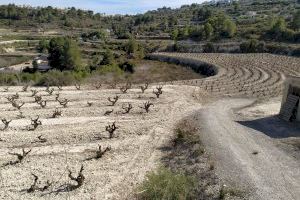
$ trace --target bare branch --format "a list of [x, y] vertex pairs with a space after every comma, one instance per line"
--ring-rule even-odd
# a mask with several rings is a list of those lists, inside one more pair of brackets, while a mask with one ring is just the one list
[[110, 96], [108, 99], [108, 101], [112, 103], [111, 106], [114, 106], [117, 102], [119, 100], [119, 96], [115, 96], [115, 98], [114, 96], [112, 100]]
[[84, 174], [83, 176], [83, 172], [84, 168], [83, 165], [82, 165], [78, 174], [79, 175], [75, 177], [73, 176], [71, 171], [69, 169], [69, 178], [77, 183], [77, 185], [74, 185], [70, 188], [71, 190], [76, 189], [82, 186], [84, 182], [85, 178]]
[[140, 86], [140, 87], [142, 91], [142, 93], [146, 92], [144, 91], [148, 89], [149, 84], [147, 83], [146, 82], [144, 86]]
[[111, 112], [112, 114], [114, 110], [112, 109], [113, 110], [109, 110], [104, 113], [104, 116], [107, 116], [111, 114]]
[[106, 126], [106, 130], [109, 134], [109, 138], [111, 139], [112, 137], [113, 139], [114, 133], [118, 128], [119, 127], [116, 127], [115, 123], [117, 122], [113, 122], [113, 124], [111, 125]]
[[38, 126], [42, 125], [42, 123], [39, 119], [39, 116], [36, 117], [38, 118], [32, 119], [31, 120], [31, 127], [28, 127], [29, 132], [30, 131], [33, 131], [37, 129]]
[[60, 116], [62, 116], [62, 111], [57, 108], [56, 108], [52, 115], [52, 118], [56, 118]]
[[122, 109], [124, 110], [123, 114], [128, 114], [133, 108], [132, 104], [128, 103], [127, 107], [126, 105], [122, 105]]
[[4, 118], [2, 119], [1, 120], [4, 125], [4, 129], [3, 127], [2, 131], [6, 130], [9, 126], [9, 123], [13, 120], [8, 120]]
[[162, 86], [158, 86], [156, 87], [157, 91], [152, 90], [154, 91], [153, 92], [156, 96], [158, 99], [162, 93]]
[[143, 110], [147, 111], [145, 112], [148, 113], [151, 106], [155, 106], [153, 104], [148, 101], [149, 102], [145, 102], [143, 106], [139, 108], [145, 109]]

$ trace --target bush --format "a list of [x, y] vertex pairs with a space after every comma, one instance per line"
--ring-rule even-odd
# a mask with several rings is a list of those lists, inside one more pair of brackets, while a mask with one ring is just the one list
[[134, 71], [135, 65], [133, 62], [127, 61], [123, 63], [122, 63], [119, 65], [120, 69], [121, 69], [125, 72], [134, 73], [135, 69]]
[[213, 44], [212, 43], [208, 43], [204, 45], [203, 50], [204, 53], [215, 53], [216, 51], [216, 50]]
[[241, 43], [240, 46], [240, 51], [243, 53], [263, 53], [265, 50], [265, 44], [264, 42], [260, 42], [257, 40], [253, 39], [251, 40], [250, 40], [246, 42]]
[[74, 74], [73, 74], [69, 71], [61, 72], [56, 70], [52, 70], [48, 72], [43, 74], [40, 80], [37, 81], [36, 85], [43, 86], [49, 86], [66, 85], [70, 85], [74, 83], [75, 81], [75, 79]]
[[151, 172], [146, 176], [147, 178], [142, 184], [140, 188], [138, 193], [137, 198], [143, 200], [181, 200], [192, 199], [192, 191], [195, 184], [193, 178], [183, 175], [184, 174], [175, 173], [165, 168], [161, 168], [156, 172]]

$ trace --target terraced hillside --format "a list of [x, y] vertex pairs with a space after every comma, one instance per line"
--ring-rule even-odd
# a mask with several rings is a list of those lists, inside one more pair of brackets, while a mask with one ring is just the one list
[[210, 54], [176, 53], [154, 53], [149, 58], [169, 62], [190, 66], [196, 70], [208, 72], [215, 75], [204, 79], [173, 82], [176, 84], [185, 84], [198, 86], [205, 92], [214, 96], [243, 96], [265, 98], [277, 96], [282, 92], [284, 79], [286, 75], [300, 75], [300, 59], [291, 57], [266, 54]]
[[[95, 89], [91, 86], [82, 86], [80, 91], [73, 87], [64, 87], [61, 92], [56, 88], [52, 95], [45, 91], [46, 88], [29, 88], [27, 92], [22, 92], [22, 87], [0, 88], [0, 106], [1, 118], [10, 122], [7, 128], [0, 122], [0, 199], [133, 199], [128, 197], [132, 194], [136, 185], [144, 180], [145, 173], [154, 169], [159, 165], [162, 153], [160, 149], [170, 140], [176, 122], [193, 111], [201, 108], [201, 104], [191, 97], [194, 91], [194, 87], [188, 86], [163, 86], [163, 93], [158, 99], [152, 92], [156, 89], [156, 85], [152, 85], [143, 93], [136, 87], [123, 94], [119, 89]], [[69, 169], [75, 177], [79, 172], [82, 164], [84, 168], [83, 173], [85, 179], [83, 186], [77, 189], [73, 190], [77, 183], [69, 178]], [[10, 104], [7, 97], [12, 97], [18, 93], [16, 100], [17, 104], [26, 103], [20, 108], [21, 112]], [[118, 127], [110, 139], [105, 127], [114, 123]], [[98, 149], [98, 145], [102, 145], [102, 152], [108, 147], [112, 148], [99, 158], [95, 158]], [[59, 100], [67, 99], [70, 101], [65, 108], [56, 101], [56, 93], [60, 93]], [[42, 107], [34, 101], [39, 95], [47, 102], [46, 107]], [[41, 123], [34, 131], [31, 119], [36, 119], [38, 115]], [[120, 96], [115, 106], [111, 106], [108, 97]], [[143, 108], [144, 103], [149, 101], [153, 103], [148, 114]], [[19, 162], [17, 154], [22, 155], [22, 148], [26, 152], [31, 151]], [[62, 111], [62, 116], [52, 117], [56, 108]], [[133, 108], [129, 113], [125, 114], [129, 102]], [[38, 180], [32, 191], [31, 186], [35, 183], [33, 174], [37, 176]], [[31, 90], [38, 90], [33, 98]]]

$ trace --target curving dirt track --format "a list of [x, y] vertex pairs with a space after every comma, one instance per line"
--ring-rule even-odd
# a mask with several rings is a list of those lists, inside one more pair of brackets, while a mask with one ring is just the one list
[[[287, 151], [281, 148], [281, 138], [298, 140], [300, 136], [300, 129], [299, 124], [290, 124], [279, 120], [276, 116], [280, 107], [280, 101], [274, 103], [273, 97], [280, 97], [286, 75], [300, 76], [300, 59], [291, 57], [266, 54], [198, 54], [176, 53], [157, 53], [150, 56], [153, 59], [187, 65], [200, 68], [204, 64], [210, 64], [217, 68], [218, 72], [215, 76], [200, 80], [190, 80], [182, 82], [174, 82], [174, 84], [185, 84], [199, 86], [201, 94], [221, 99], [208, 105], [195, 114], [200, 118], [201, 134], [206, 145], [216, 160], [219, 177], [240, 187], [249, 192], [249, 199], [284, 199], [297, 200], [300, 196], [300, 169], [299, 150]], [[232, 112], [239, 107], [245, 107], [242, 115]], [[265, 104], [255, 107], [256, 99]], [[245, 99], [227, 98], [229, 97], [248, 97]], [[253, 115], [249, 121], [244, 115], [248, 116]]]
[[[255, 101], [246, 99], [224, 99], [211, 104], [197, 113], [202, 124], [201, 136], [207, 147], [213, 154], [217, 164], [217, 173], [226, 180], [232, 183], [239, 184], [238, 186], [251, 193], [249, 199], [276, 199], [295, 200], [299, 199], [300, 193], [300, 162], [287, 153], [278, 148], [272, 139], [266, 135], [252, 127], [244, 126], [237, 122], [242, 119], [234, 115], [233, 109], [250, 105]], [[267, 126], [272, 124], [264, 124]], [[264, 105], [266, 108], [268, 105]]]

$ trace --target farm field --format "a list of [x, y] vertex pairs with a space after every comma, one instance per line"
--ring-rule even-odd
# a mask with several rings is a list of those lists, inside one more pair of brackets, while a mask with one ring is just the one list
[[194, 65], [196, 69], [205, 64], [209, 64], [216, 67], [218, 71], [216, 75], [200, 80], [192, 80], [183, 82], [179, 81], [178, 84], [185, 84], [199, 86], [200, 89], [213, 96], [239, 97], [240, 96], [264, 98], [275, 97], [281, 94], [283, 87], [283, 83], [286, 75], [299, 76], [300, 72], [300, 59], [293, 57], [283, 56], [268, 54], [218, 54], [176, 53], [156, 53], [151, 56], [153, 59], [187, 65]]
[[[37, 89], [38, 93], [47, 103], [46, 108], [41, 108], [35, 101], [29, 88], [27, 92], [21, 92], [23, 87], [12, 87], [6, 92], [1, 92], [1, 101], [0, 105], [1, 117], [11, 121], [8, 129], [0, 132], [1, 144], [0, 165], [1, 183], [0, 199], [7, 199], [125, 199], [131, 195], [136, 184], [140, 183], [144, 178], [145, 173], [154, 169], [159, 166], [162, 152], [158, 149], [172, 138], [172, 130], [177, 122], [184, 116], [202, 107], [192, 96], [196, 88], [189, 86], [163, 86], [163, 94], [158, 98], [151, 92], [157, 85], [152, 85], [143, 95], [140, 89], [131, 89], [125, 95], [118, 89], [95, 89], [91, 86], [83, 86], [80, 91], [73, 87], [63, 87], [59, 98], [66, 99], [70, 101], [65, 109], [55, 99], [57, 91], [50, 96], [43, 87]], [[79, 171], [82, 164], [84, 168], [85, 184], [79, 189], [70, 192], [68, 183], [76, 186], [76, 182], [71, 181], [68, 176], [70, 170], [76, 175]], [[17, 91], [19, 95], [18, 101], [26, 104], [20, 109], [25, 118], [21, 117], [19, 111], [11, 106], [5, 97], [14, 95]], [[52, 183], [46, 191], [42, 192], [36, 191], [32, 193], [25, 192], [34, 181], [33, 173], [39, 178], [38, 187], [44, 187], [48, 181]], [[25, 152], [32, 150], [21, 163], [13, 164], [18, 158], [10, 153], [22, 153], [23, 148]], [[100, 144], [102, 149], [111, 148], [102, 158], [93, 159]], [[115, 123], [118, 128], [110, 138], [105, 126]], [[31, 130], [31, 119], [39, 117], [41, 124], [35, 130]], [[112, 98], [116, 95], [121, 96], [115, 106], [111, 106], [108, 97]], [[148, 113], [141, 108], [146, 101], [153, 103]], [[127, 107], [129, 102], [134, 108], [127, 114], [123, 114], [122, 106]], [[51, 118], [56, 108], [62, 111], [62, 117]], [[105, 112], [113, 110], [111, 114], [105, 116]], [[87, 101], [93, 105], [88, 106]], [[6, 88], [2, 87], [2, 91]]]
[[[181, 169], [190, 169], [189, 173], [195, 174], [200, 173], [199, 182], [204, 182], [202, 186], [203, 194], [211, 194], [201, 199], [217, 199], [223, 184], [235, 187], [229, 193], [234, 195], [228, 199], [265, 199], [271, 197], [275, 199], [295, 199], [299, 194], [299, 164], [298, 135], [300, 127], [282, 122], [276, 116], [280, 107], [280, 101], [284, 80], [287, 75], [300, 75], [299, 58], [266, 54], [202, 54], [156, 53], [150, 56], [151, 59], [174, 63], [211, 73], [215, 70], [216, 75], [205, 78], [187, 73], [181, 78], [190, 80], [176, 80], [176, 69], [170, 81], [163, 82], [164, 77], [151, 77], [159, 83], [151, 83], [144, 94], [138, 85], [134, 85], [127, 90], [125, 85], [118, 84], [115, 90], [109, 84], [100, 87], [96, 85], [66, 86], [62, 88], [30, 87], [24, 92], [24, 87], [1, 87], [0, 107], [3, 124], [0, 133], [1, 144], [0, 163], [1, 186], [0, 198], [9, 199], [134, 199], [139, 185], [144, 181], [147, 173], [156, 169], [165, 164], [173, 166], [185, 160]], [[195, 133], [199, 135], [206, 150], [204, 162], [199, 163], [193, 158], [182, 155], [173, 160], [166, 161], [167, 145], [174, 141], [174, 130], [184, 120], [191, 122], [195, 125]], [[143, 71], [157, 62], [141, 62], [133, 78], [141, 82], [144, 78]], [[148, 113], [143, 107], [147, 102], [152, 103]], [[160, 65], [164, 71], [172, 66], [177, 69], [175, 65]], [[116, 95], [120, 97], [113, 107], [111, 102]], [[159, 92], [160, 85], [163, 92], [157, 98], [153, 91]], [[14, 107], [8, 102], [14, 97], [16, 102]], [[84, 175], [84, 183], [80, 185], [80, 175]], [[41, 96], [40, 104], [35, 102]], [[278, 128], [268, 127], [269, 123]], [[3, 125], [11, 120], [7, 127]], [[156, 72], [157, 67], [150, 67]], [[202, 178], [208, 176], [210, 181]], [[39, 177], [35, 185], [35, 177]], [[175, 156], [174, 152], [168, 156]]]

